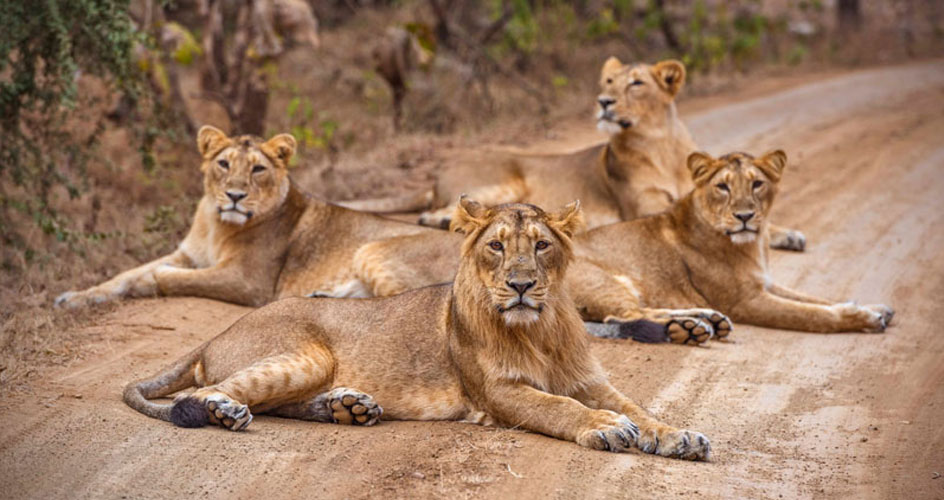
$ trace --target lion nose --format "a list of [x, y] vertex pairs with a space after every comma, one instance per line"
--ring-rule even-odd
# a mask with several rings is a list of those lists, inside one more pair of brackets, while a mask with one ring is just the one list
[[244, 192], [230, 191], [226, 191], [226, 195], [235, 203], [246, 197], [248, 195]]
[[735, 217], [745, 223], [747, 222], [754, 217], [755, 213], [756, 212], [750, 211], [748, 212], [739, 212], [734, 214]]
[[600, 97], [599, 99], [598, 97], [598, 102], [601, 107], [604, 111], [611, 105], [616, 102], [615, 101], [615, 100], [611, 98], [607, 97]]
[[507, 281], [506, 283], [509, 287], [518, 291], [519, 295], [523, 295], [526, 291], [535, 285], [535, 281]]

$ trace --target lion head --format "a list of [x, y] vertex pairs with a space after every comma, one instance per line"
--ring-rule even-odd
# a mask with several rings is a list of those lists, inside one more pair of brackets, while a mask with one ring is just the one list
[[203, 158], [204, 188], [206, 196], [212, 199], [222, 222], [241, 226], [250, 221], [259, 220], [282, 205], [289, 191], [288, 163], [296, 149], [296, 140], [289, 134], [280, 134], [264, 142], [260, 138], [252, 136], [229, 137], [220, 130], [210, 126], [204, 126], [199, 131], [197, 137], [198, 148]]
[[757, 158], [746, 153], [734, 152], [715, 159], [705, 153], [697, 152], [690, 155], [687, 162], [695, 185], [693, 196], [696, 213], [711, 226], [729, 236], [732, 242], [739, 244], [753, 242], [766, 222], [787, 158], [783, 150], [775, 150]]
[[599, 130], [612, 134], [618, 134], [628, 130], [635, 130], [661, 126], [661, 122], [672, 109], [675, 97], [681, 89], [685, 79], [685, 67], [681, 62], [674, 60], [665, 60], [654, 65], [642, 64], [625, 65], [615, 57], [610, 57], [602, 68], [600, 81], [601, 91], [598, 97], [599, 110], [597, 114]]
[[501, 318], [506, 325], [525, 326], [539, 321], [548, 304], [560, 295], [565, 270], [572, 257], [572, 236], [582, 228], [583, 221], [578, 202], [570, 203], [559, 212], [550, 214], [535, 206], [527, 204], [506, 204], [491, 208], [461, 197], [451, 228], [466, 235], [462, 248], [459, 274], [479, 284], [475, 300], [480, 304], [487, 304], [495, 318]]

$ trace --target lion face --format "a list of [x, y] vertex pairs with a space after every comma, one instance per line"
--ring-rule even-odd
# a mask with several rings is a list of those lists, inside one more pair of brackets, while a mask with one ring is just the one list
[[734, 244], [753, 243], [766, 220], [775, 195], [782, 171], [786, 164], [786, 154], [779, 149], [757, 158], [745, 153], [731, 153], [716, 159], [704, 153], [692, 153], [687, 160], [695, 185], [693, 194], [696, 210], [701, 217], [720, 232], [728, 235]]
[[610, 57], [603, 66], [600, 81], [601, 92], [598, 97], [597, 125], [599, 130], [615, 135], [629, 130], [642, 129], [648, 126], [658, 126], [684, 83], [685, 69], [683, 63], [673, 60], [662, 61], [654, 65], [642, 64], [624, 65], [616, 57]]
[[290, 134], [280, 134], [265, 142], [254, 136], [228, 137], [221, 131], [213, 127], [203, 126], [198, 133], [198, 146], [203, 157], [204, 187], [206, 195], [212, 199], [222, 222], [241, 226], [252, 220], [258, 220], [281, 206], [289, 192], [288, 162], [295, 151], [296, 141]]
[[571, 237], [582, 226], [582, 215], [577, 202], [570, 204], [559, 213], [549, 214], [536, 206], [524, 204], [508, 204], [488, 209], [464, 197], [460, 201], [451, 228], [467, 235], [462, 251], [463, 263], [469, 262], [474, 265], [474, 272], [484, 291], [480, 299], [508, 325], [526, 326], [536, 322], [562, 285], [564, 272], [572, 256]]

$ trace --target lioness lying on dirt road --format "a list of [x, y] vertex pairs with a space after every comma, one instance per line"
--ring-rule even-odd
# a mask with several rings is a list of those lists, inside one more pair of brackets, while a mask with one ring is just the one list
[[55, 305], [73, 307], [125, 298], [161, 295], [170, 296], [196, 296], [255, 306], [283, 297], [311, 295], [338, 297], [368, 297], [369, 279], [358, 276], [352, 260], [360, 246], [374, 240], [400, 235], [435, 231], [429, 229], [331, 205], [305, 194], [289, 179], [288, 164], [296, 149], [296, 140], [290, 134], [280, 134], [266, 141], [251, 136], [229, 137], [216, 128], [205, 126], [198, 133], [197, 144], [203, 159], [204, 195], [198, 205], [189, 234], [173, 253], [120, 274], [112, 279], [83, 291], [71, 291], [58, 296]]

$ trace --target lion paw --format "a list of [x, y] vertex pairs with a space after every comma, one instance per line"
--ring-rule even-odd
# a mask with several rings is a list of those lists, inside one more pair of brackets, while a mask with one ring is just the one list
[[715, 337], [718, 340], [726, 340], [732, 331], [733, 328], [731, 320], [725, 315], [717, 311], [708, 311], [702, 318], [710, 322], [713, 328]]
[[787, 230], [775, 235], [771, 235], [770, 243], [770, 247], [776, 249], [787, 250], [799, 252], [803, 252], [805, 250], [806, 238], [802, 232], [794, 230]]
[[880, 333], [885, 331], [895, 313], [893, 309], [883, 304], [868, 304], [860, 307], [860, 311], [864, 312], [867, 324], [865, 330], [868, 332]]
[[711, 323], [696, 317], [677, 317], [669, 320], [665, 326], [667, 338], [671, 343], [698, 345], [704, 343], [714, 335], [714, 329]]
[[700, 433], [687, 430], [673, 430], [660, 432], [652, 431], [644, 432], [638, 440], [638, 447], [642, 452], [673, 458], [688, 460], [701, 460], [705, 461], [710, 460], [711, 446], [707, 437]]
[[253, 419], [248, 406], [234, 401], [222, 394], [219, 393], [208, 396], [205, 400], [205, 406], [209, 414], [211, 422], [217, 423], [222, 426], [234, 431], [239, 431], [245, 429]]
[[68, 291], [63, 293], [56, 298], [53, 305], [58, 308], [68, 308], [72, 309], [107, 302], [109, 298], [108, 294], [92, 289], [84, 291]]
[[582, 446], [599, 450], [618, 452], [625, 452], [635, 445], [639, 436], [639, 429], [628, 417], [608, 410], [595, 410], [595, 422], [577, 435], [576, 442]]
[[327, 394], [326, 403], [332, 414], [334, 422], [339, 424], [371, 426], [376, 424], [383, 413], [383, 409], [375, 401], [371, 396], [349, 388], [340, 387], [332, 390]]
[[890, 308], [882, 304], [875, 304], [860, 306], [853, 302], [834, 304], [833, 309], [837, 311], [843, 319], [844, 327], [847, 331], [861, 331], [873, 333], [883, 333], [894, 315], [894, 311]]

